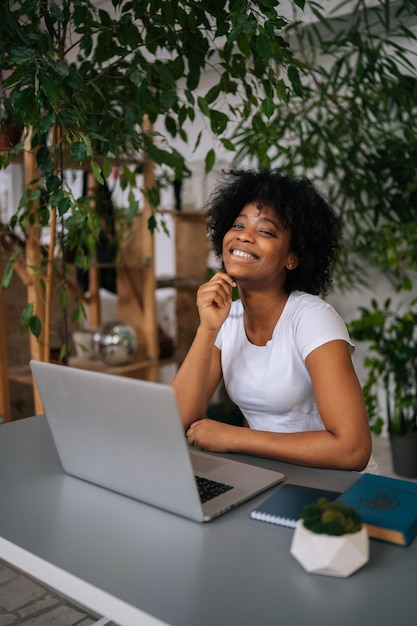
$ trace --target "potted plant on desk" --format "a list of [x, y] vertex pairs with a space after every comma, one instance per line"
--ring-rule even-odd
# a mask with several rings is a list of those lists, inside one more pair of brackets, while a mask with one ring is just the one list
[[381, 308], [374, 299], [370, 308], [360, 307], [361, 317], [348, 323], [349, 333], [353, 339], [369, 342], [369, 352], [364, 362], [367, 373], [367, 379], [363, 388], [371, 429], [375, 433], [380, 434], [385, 423], [390, 439], [394, 472], [404, 477], [417, 478], [417, 299], [412, 300], [405, 313], [391, 310], [391, 300], [387, 299]]
[[354, 508], [347, 505], [342, 501], [331, 502], [321, 497], [317, 502], [308, 505], [304, 507], [301, 519], [297, 523], [292, 542], [290, 552], [304, 568], [307, 572], [312, 573], [342, 577], [347, 577], [366, 564], [369, 558], [369, 537], [360, 517]]

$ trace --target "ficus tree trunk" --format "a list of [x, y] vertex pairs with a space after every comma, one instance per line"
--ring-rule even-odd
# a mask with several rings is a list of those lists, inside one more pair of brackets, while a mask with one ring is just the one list
[[[27, 285], [27, 301], [33, 304], [33, 312], [39, 319], [41, 323], [41, 329], [38, 338], [30, 332], [30, 354], [32, 359], [41, 360], [45, 360], [45, 334], [46, 330], [45, 321], [45, 303], [42, 291], [41, 275], [39, 270], [41, 266], [40, 227], [35, 204], [33, 208], [33, 224], [28, 224], [28, 229], [26, 245], [26, 259], [28, 275], [30, 279]], [[30, 130], [25, 141], [24, 160], [24, 165], [25, 179], [28, 183], [29, 187], [33, 186], [38, 177], [37, 165], [35, 155], [31, 147], [31, 132]], [[42, 403], [38, 392], [34, 385], [34, 401], [36, 414], [42, 413]]]

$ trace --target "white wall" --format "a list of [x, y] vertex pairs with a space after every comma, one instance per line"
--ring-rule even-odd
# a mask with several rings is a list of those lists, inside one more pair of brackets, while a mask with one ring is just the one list
[[23, 193], [24, 186], [23, 173], [23, 166], [12, 163], [6, 170], [0, 170], [0, 222], [4, 224], [8, 223], [15, 212]]

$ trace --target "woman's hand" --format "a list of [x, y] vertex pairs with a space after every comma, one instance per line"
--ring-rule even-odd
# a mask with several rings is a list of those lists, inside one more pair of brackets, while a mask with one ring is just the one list
[[197, 302], [200, 318], [200, 325], [205, 328], [217, 331], [221, 326], [229, 314], [232, 300], [232, 289], [236, 286], [236, 282], [228, 275], [224, 272], [218, 272], [206, 283], [200, 286], [197, 292]]
[[233, 452], [233, 445], [239, 426], [234, 426], [206, 418], [194, 422], [188, 429], [186, 433], [188, 443], [194, 445], [195, 447], [214, 452]]

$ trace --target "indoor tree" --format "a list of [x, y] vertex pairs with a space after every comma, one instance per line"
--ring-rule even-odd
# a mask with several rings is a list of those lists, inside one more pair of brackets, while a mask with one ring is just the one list
[[[72, 249], [76, 266], [85, 269], [94, 253], [101, 227], [98, 211], [91, 211], [91, 197], [75, 198], [65, 179], [64, 170], [69, 162], [90, 172], [99, 185], [109, 176], [114, 159], [139, 163], [145, 156], [166, 169], [171, 177], [180, 180], [186, 170], [185, 158], [170, 145], [170, 138], [181, 137], [184, 142], [189, 141], [183, 126], [200, 112], [206, 119], [211, 135], [218, 138], [226, 149], [234, 149], [227, 133], [231, 123], [255, 120], [259, 110], [269, 110], [273, 101], [290, 101], [295, 92], [300, 94], [299, 64], [284, 37], [289, 22], [280, 15], [280, 6], [272, 0], [227, 2], [223, 0], [116, 0], [96, 6], [89, 0], [8, 0], [0, 4], [0, 24], [1, 108], [9, 113], [12, 122], [23, 129], [22, 139], [13, 150], [0, 156], [3, 168], [21, 153], [31, 154], [35, 174], [7, 228], [21, 232], [35, 241], [36, 255], [31, 261], [31, 273], [39, 288], [23, 313], [23, 323], [41, 341], [46, 341], [48, 314], [40, 315], [39, 301], [53, 279], [56, 223], [62, 225], [58, 239], [60, 248]], [[6, 287], [23, 250], [16, 248], [10, 254], [1, 285]], [[42, 253], [38, 233], [45, 227], [52, 227], [49, 251]], [[147, 201], [155, 208], [159, 203], [159, 190], [156, 184], [145, 190]], [[216, 77], [210, 89], [197, 95], [203, 75], [210, 71]], [[121, 179], [123, 186], [135, 185], [135, 175], [125, 165]], [[131, 192], [127, 222], [138, 213], [138, 204]], [[206, 171], [212, 169], [216, 156], [211, 146], [206, 154]], [[65, 309], [67, 283], [63, 266], [62, 304]], [[157, 220], [153, 211], [148, 225], [153, 230]], [[305, 0], [296, 0], [294, 4], [302, 8]], [[159, 133], [152, 131], [157, 122]]]

